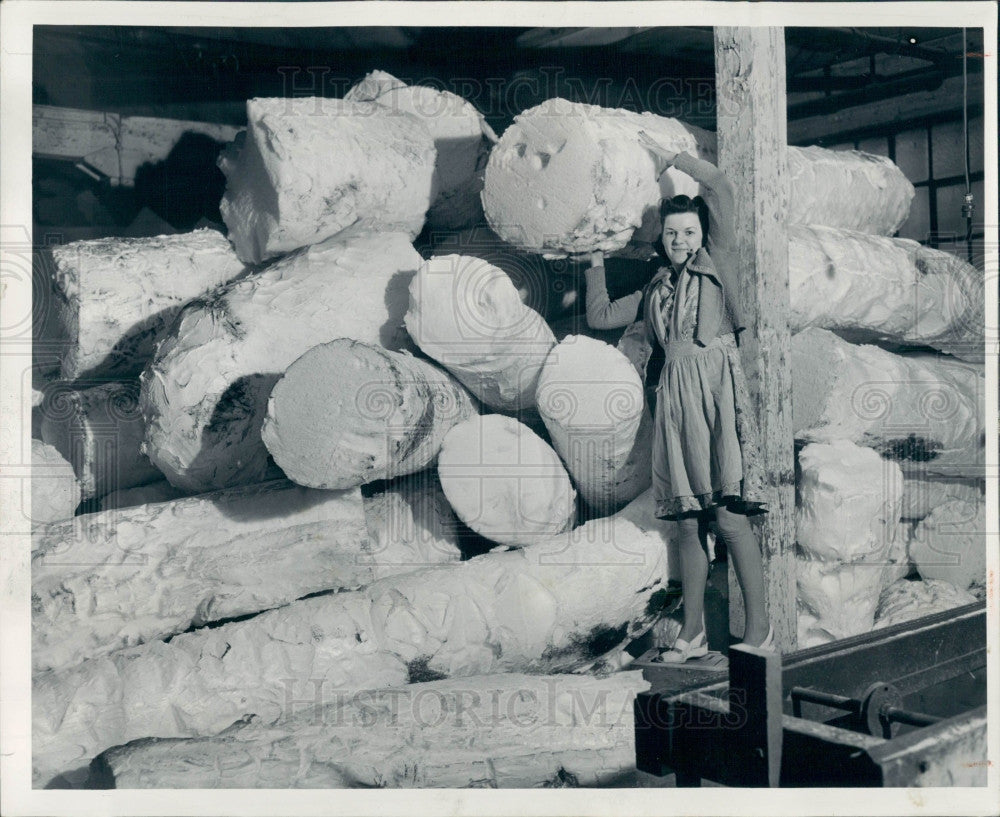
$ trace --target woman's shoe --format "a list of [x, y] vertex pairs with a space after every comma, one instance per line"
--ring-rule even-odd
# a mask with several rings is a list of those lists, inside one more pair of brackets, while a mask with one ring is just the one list
[[773, 627], [769, 626], [769, 629], [767, 635], [764, 640], [760, 645], [751, 645], [744, 642], [740, 642], [739, 646], [748, 646], [767, 651], [775, 651], [774, 638], [774, 634]]
[[676, 639], [674, 646], [660, 654], [654, 661], [666, 664], [680, 664], [692, 659], [706, 656], [708, 652], [707, 639], [704, 630], [690, 642], [680, 638]]

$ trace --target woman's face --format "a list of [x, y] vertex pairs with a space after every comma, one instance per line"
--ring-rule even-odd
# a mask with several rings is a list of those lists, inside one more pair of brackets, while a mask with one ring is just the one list
[[668, 258], [675, 267], [680, 268], [702, 245], [703, 235], [700, 220], [697, 213], [686, 212], [667, 215], [664, 219], [662, 230], [662, 243]]

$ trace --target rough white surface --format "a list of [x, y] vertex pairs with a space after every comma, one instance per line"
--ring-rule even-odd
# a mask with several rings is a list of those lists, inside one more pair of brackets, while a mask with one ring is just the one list
[[[661, 197], [698, 194], [698, 186], [691, 178], [671, 168], [657, 186], [657, 176], [664, 168], [638, 143], [638, 131], [643, 130], [668, 150], [681, 151], [715, 162], [715, 134], [669, 118], [577, 103], [555, 98], [519, 114], [492, 151], [486, 170], [482, 204], [489, 224], [502, 238], [518, 246], [552, 255], [624, 250], [629, 243], [648, 252], [659, 233], [658, 205]], [[906, 218], [915, 190], [899, 169], [887, 159], [863, 153], [789, 147], [789, 218], [792, 223], [821, 224], [882, 234], [892, 234]]]
[[534, 406], [538, 377], [547, 355], [555, 344], [555, 337], [542, 316], [524, 304], [510, 277], [501, 269], [478, 258], [460, 255], [435, 256], [424, 262], [410, 285], [410, 306], [405, 318], [406, 329], [422, 351], [442, 364], [486, 405], [495, 409], [512, 411]]
[[156, 346], [183, 305], [242, 273], [243, 266], [223, 236], [215, 230], [201, 229], [190, 233], [146, 238], [110, 238], [75, 242], [52, 249], [58, 327], [66, 345], [60, 361], [61, 377], [67, 380], [84, 377], [124, 377], [138, 374], [152, 356]]
[[890, 626], [976, 602], [976, 597], [946, 581], [934, 579], [916, 581], [900, 580], [883, 590], [879, 602], [874, 626], [878, 628]]
[[984, 358], [983, 274], [953, 254], [927, 248], [912, 240], [869, 235], [859, 232], [812, 225], [789, 226], [790, 325], [793, 333], [811, 327], [845, 331], [900, 343], [924, 344], [980, 363]]
[[576, 513], [576, 492], [562, 463], [554, 450], [527, 426], [510, 417], [494, 414], [468, 419], [454, 426], [444, 438], [438, 461], [438, 471], [444, 492], [458, 516], [473, 530], [492, 541], [510, 545], [528, 545], [546, 536], [559, 533], [572, 528]]
[[537, 405], [555, 448], [565, 463], [583, 499], [594, 511], [610, 513], [636, 497], [649, 486], [651, 479], [652, 420], [645, 401], [642, 383], [635, 369], [624, 354], [604, 342], [582, 336], [570, 335], [557, 345], [548, 356], [539, 379]]
[[924, 519], [937, 507], [949, 501], [958, 500], [976, 503], [985, 501], [985, 480], [977, 479], [945, 480], [912, 476], [904, 479], [903, 502], [901, 509], [902, 519], [917, 520]]
[[73, 468], [54, 447], [36, 439], [31, 439], [31, 520], [32, 526], [69, 518], [73, 516], [82, 496], [81, 487], [77, 479]]
[[40, 431], [43, 440], [54, 447], [71, 463], [80, 482], [83, 499], [102, 497], [110, 492], [139, 486], [162, 479], [161, 473], [140, 450], [146, 430], [138, 405], [139, 386], [136, 381], [104, 383], [90, 388], [48, 389], [44, 407]]
[[488, 554], [454, 565], [434, 567], [378, 581], [364, 590], [302, 600], [247, 620], [151, 643], [86, 662], [73, 669], [36, 675], [33, 687], [33, 776], [36, 786], [85, 763], [104, 749], [141, 737], [213, 736], [248, 713], [271, 723], [283, 714], [289, 700], [315, 699], [318, 684], [321, 690], [390, 687], [410, 681], [505, 672], [557, 673], [582, 669], [617, 651], [648, 628], [659, 613], [657, 590], [666, 584], [666, 527], [653, 517], [653, 498], [649, 492], [611, 519], [601, 519], [527, 548]]
[[800, 554], [797, 563], [797, 597], [799, 613], [799, 647], [807, 647], [870, 630], [881, 589], [896, 576], [895, 559], [906, 557], [897, 546], [903, 536], [898, 516], [902, 498], [902, 473], [898, 465], [882, 459], [873, 451], [843, 440], [827, 444], [809, 444], [798, 455], [800, 473], [796, 514], [796, 538]]
[[408, 301], [408, 286], [421, 260], [405, 235], [392, 233], [324, 243], [295, 254], [220, 290], [206, 303], [185, 310], [142, 377], [141, 406], [147, 425], [145, 452], [173, 485], [194, 491], [251, 483], [262, 479], [268, 465], [268, 454], [259, 436], [271, 388], [288, 366], [311, 347], [338, 338], [353, 338], [397, 350], [413, 346], [402, 324]]
[[984, 368], [931, 355], [901, 356], [873, 346], [850, 344], [827, 330], [807, 329], [791, 337], [792, 421], [796, 439], [811, 441], [846, 439], [874, 448], [887, 458], [897, 461], [906, 473], [975, 477], [984, 474]]
[[313, 97], [309, 98], [260, 98], [247, 100], [247, 130], [220, 156], [219, 165], [228, 180], [220, 208], [238, 257], [251, 264], [345, 233], [402, 232], [413, 238], [421, 231], [427, 210], [436, 197], [434, 182], [435, 150], [431, 134], [418, 117], [372, 103]]
[[103, 752], [92, 770], [92, 780], [102, 787], [131, 788], [466, 788], [515, 788], [618, 785], [635, 770], [634, 700], [637, 693], [650, 687], [639, 671], [630, 671], [599, 678], [580, 675], [527, 675], [514, 673], [435, 681], [388, 689], [341, 693], [323, 707], [303, 707], [272, 726], [248, 717], [214, 738], [142, 741]]
[[356, 341], [342, 339], [314, 347], [297, 359], [272, 388], [260, 437], [276, 462], [295, 483], [321, 488], [345, 488], [420, 471], [436, 462], [443, 438], [452, 426], [478, 413], [474, 399], [447, 372], [423, 360]]
[[480, 195], [483, 185], [483, 172], [490, 147], [498, 140], [478, 109], [457, 94], [425, 86], [412, 86], [381, 70], [370, 72], [344, 95], [347, 100], [376, 103], [392, 112], [403, 112], [419, 119], [430, 132], [436, 152], [434, 171], [437, 194], [427, 214], [427, 222], [430, 227], [440, 229], [457, 229], [480, 222], [482, 218]]
[[954, 500], [940, 505], [918, 524], [909, 545], [909, 555], [923, 579], [942, 579], [961, 589], [976, 588], [982, 589], [986, 583], [986, 555], [987, 541], [996, 535], [988, 535], [985, 517], [985, 502]]

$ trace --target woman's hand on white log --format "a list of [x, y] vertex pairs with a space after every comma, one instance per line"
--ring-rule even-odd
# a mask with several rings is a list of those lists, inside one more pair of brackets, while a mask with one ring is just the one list
[[666, 164], [667, 166], [672, 165], [677, 155], [677, 151], [671, 151], [652, 139], [645, 131], [641, 130], [638, 133], [638, 140], [641, 145], [654, 154], [655, 157]]

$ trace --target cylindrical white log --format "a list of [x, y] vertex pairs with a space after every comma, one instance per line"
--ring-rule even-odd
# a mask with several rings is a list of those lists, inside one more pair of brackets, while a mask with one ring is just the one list
[[139, 486], [162, 479], [162, 474], [140, 450], [145, 432], [145, 425], [138, 406], [139, 386], [137, 381], [104, 383], [90, 388], [77, 389], [62, 383], [46, 391], [41, 427], [42, 440], [58, 449], [73, 466], [80, 483], [84, 499], [102, 497], [110, 492]]
[[943, 579], [962, 589], [972, 588], [985, 595], [987, 542], [992, 536], [986, 525], [985, 502], [954, 500], [940, 505], [918, 524], [908, 545], [910, 557], [923, 579]]
[[345, 488], [419, 471], [435, 463], [443, 440], [452, 426], [478, 413], [474, 399], [448, 373], [423, 360], [355, 341], [342, 339], [314, 347], [297, 359], [272, 388], [260, 437], [276, 462], [295, 483], [320, 488]]
[[106, 751], [92, 764], [89, 786], [97, 788], [532, 788], [536, 787], [622, 785], [635, 770], [634, 697], [650, 687], [637, 670], [598, 678], [581, 675], [528, 675], [513, 673], [428, 682], [383, 690], [335, 693], [321, 706], [301, 706], [273, 726], [247, 717], [215, 737], [173, 740], [144, 740]]
[[404, 112], [418, 118], [428, 129], [433, 139], [436, 155], [434, 170], [437, 195], [427, 213], [427, 224], [434, 229], [455, 230], [480, 222], [482, 218], [480, 195], [483, 185], [483, 172], [490, 147], [498, 139], [478, 110], [470, 103], [454, 93], [425, 86], [411, 86], [383, 71], [377, 70], [367, 75], [347, 92], [345, 100], [371, 102], [386, 108], [391, 112]]
[[54, 447], [36, 439], [31, 439], [31, 509], [30, 516], [32, 527], [72, 517], [81, 500], [82, 494], [81, 487], [72, 466]]
[[[660, 198], [679, 194], [696, 195], [699, 186], [689, 177], [671, 168], [657, 186], [657, 174], [664, 169], [637, 140], [640, 129], [668, 149], [688, 153], [715, 162], [715, 134], [669, 118], [552, 99], [519, 114], [494, 148], [486, 168], [483, 204], [489, 225], [504, 239], [524, 248], [552, 255], [624, 250], [630, 243], [648, 254], [660, 231], [658, 208]], [[789, 147], [788, 154], [790, 185], [789, 222], [812, 223], [891, 235], [907, 217], [915, 188], [889, 159], [860, 153]]]
[[468, 419], [454, 426], [444, 438], [438, 462], [438, 471], [444, 492], [459, 518], [479, 534], [498, 543], [521, 546], [572, 528], [576, 513], [576, 492], [562, 463], [554, 450], [527, 426], [510, 417], [494, 414]]
[[430, 133], [419, 117], [371, 103], [314, 97], [310, 98], [261, 98], [247, 100], [247, 128], [220, 156], [219, 165], [228, 180], [220, 208], [238, 257], [251, 264], [345, 233], [402, 232], [412, 238], [420, 232], [427, 211], [436, 196], [434, 172], [436, 150]]
[[929, 248], [907, 239], [891, 238], [826, 227], [797, 225], [789, 228], [790, 323], [793, 333], [811, 327], [839, 330], [861, 339], [877, 339], [909, 344], [923, 344], [981, 363], [984, 354], [983, 275], [953, 254]]
[[937, 579], [911, 581], [907, 580], [899, 580], [883, 590], [879, 602], [874, 624], [876, 628], [886, 627], [945, 611], [976, 602], [976, 597], [946, 581]]
[[61, 359], [61, 378], [68, 380], [87, 377], [121, 378], [138, 374], [151, 358], [156, 347], [183, 305], [241, 274], [243, 266], [223, 236], [215, 230], [202, 229], [189, 233], [148, 238], [110, 238], [75, 242], [52, 249], [58, 330], [65, 344]]
[[497, 267], [472, 256], [446, 255], [425, 260], [410, 286], [410, 306], [405, 319], [407, 330], [423, 352], [443, 365], [485, 404], [495, 409], [512, 411], [533, 407], [539, 373], [556, 340], [552, 331], [539, 313], [524, 305], [509, 276]]
[[610, 513], [636, 497], [649, 486], [651, 479], [652, 420], [645, 404], [643, 386], [635, 369], [624, 354], [607, 344], [591, 338], [570, 335], [558, 344], [549, 355], [540, 376], [537, 395], [538, 408], [556, 449], [565, 463], [583, 499], [597, 514]]
[[392, 349], [413, 348], [403, 325], [410, 281], [421, 260], [405, 235], [394, 233], [324, 243], [297, 253], [222, 289], [206, 303], [186, 309], [158, 350], [156, 357], [142, 376], [141, 406], [147, 425], [145, 452], [173, 485], [194, 491], [251, 483], [262, 479], [268, 464], [268, 454], [259, 436], [270, 389], [289, 365], [311, 347], [338, 338], [353, 338]]
[[302, 600], [244, 621], [176, 636], [169, 642], [152, 642], [63, 671], [36, 675], [33, 688], [33, 775], [36, 786], [85, 763], [105, 749], [141, 737], [212, 736], [249, 712], [271, 723], [286, 711], [290, 701], [315, 698], [332, 690], [389, 687], [409, 682], [504, 672], [556, 673], [595, 667], [645, 631], [657, 617], [666, 595], [666, 525], [653, 517], [653, 497], [649, 492], [611, 519], [596, 519], [570, 532], [522, 549], [488, 554], [454, 565], [434, 567], [384, 579], [363, 590]]
[[906, 474], [981, 477], [984, 466], [984, 403], [985, 387], [982, 367], [928, 355], [902, 356], [873, 346], [850, 344], [827, 330], [808, 329], [792, 337], [793, 426], [796, 439], [811, 441], [847, 439], [875, 449], [883, 456], [898, 462]]

